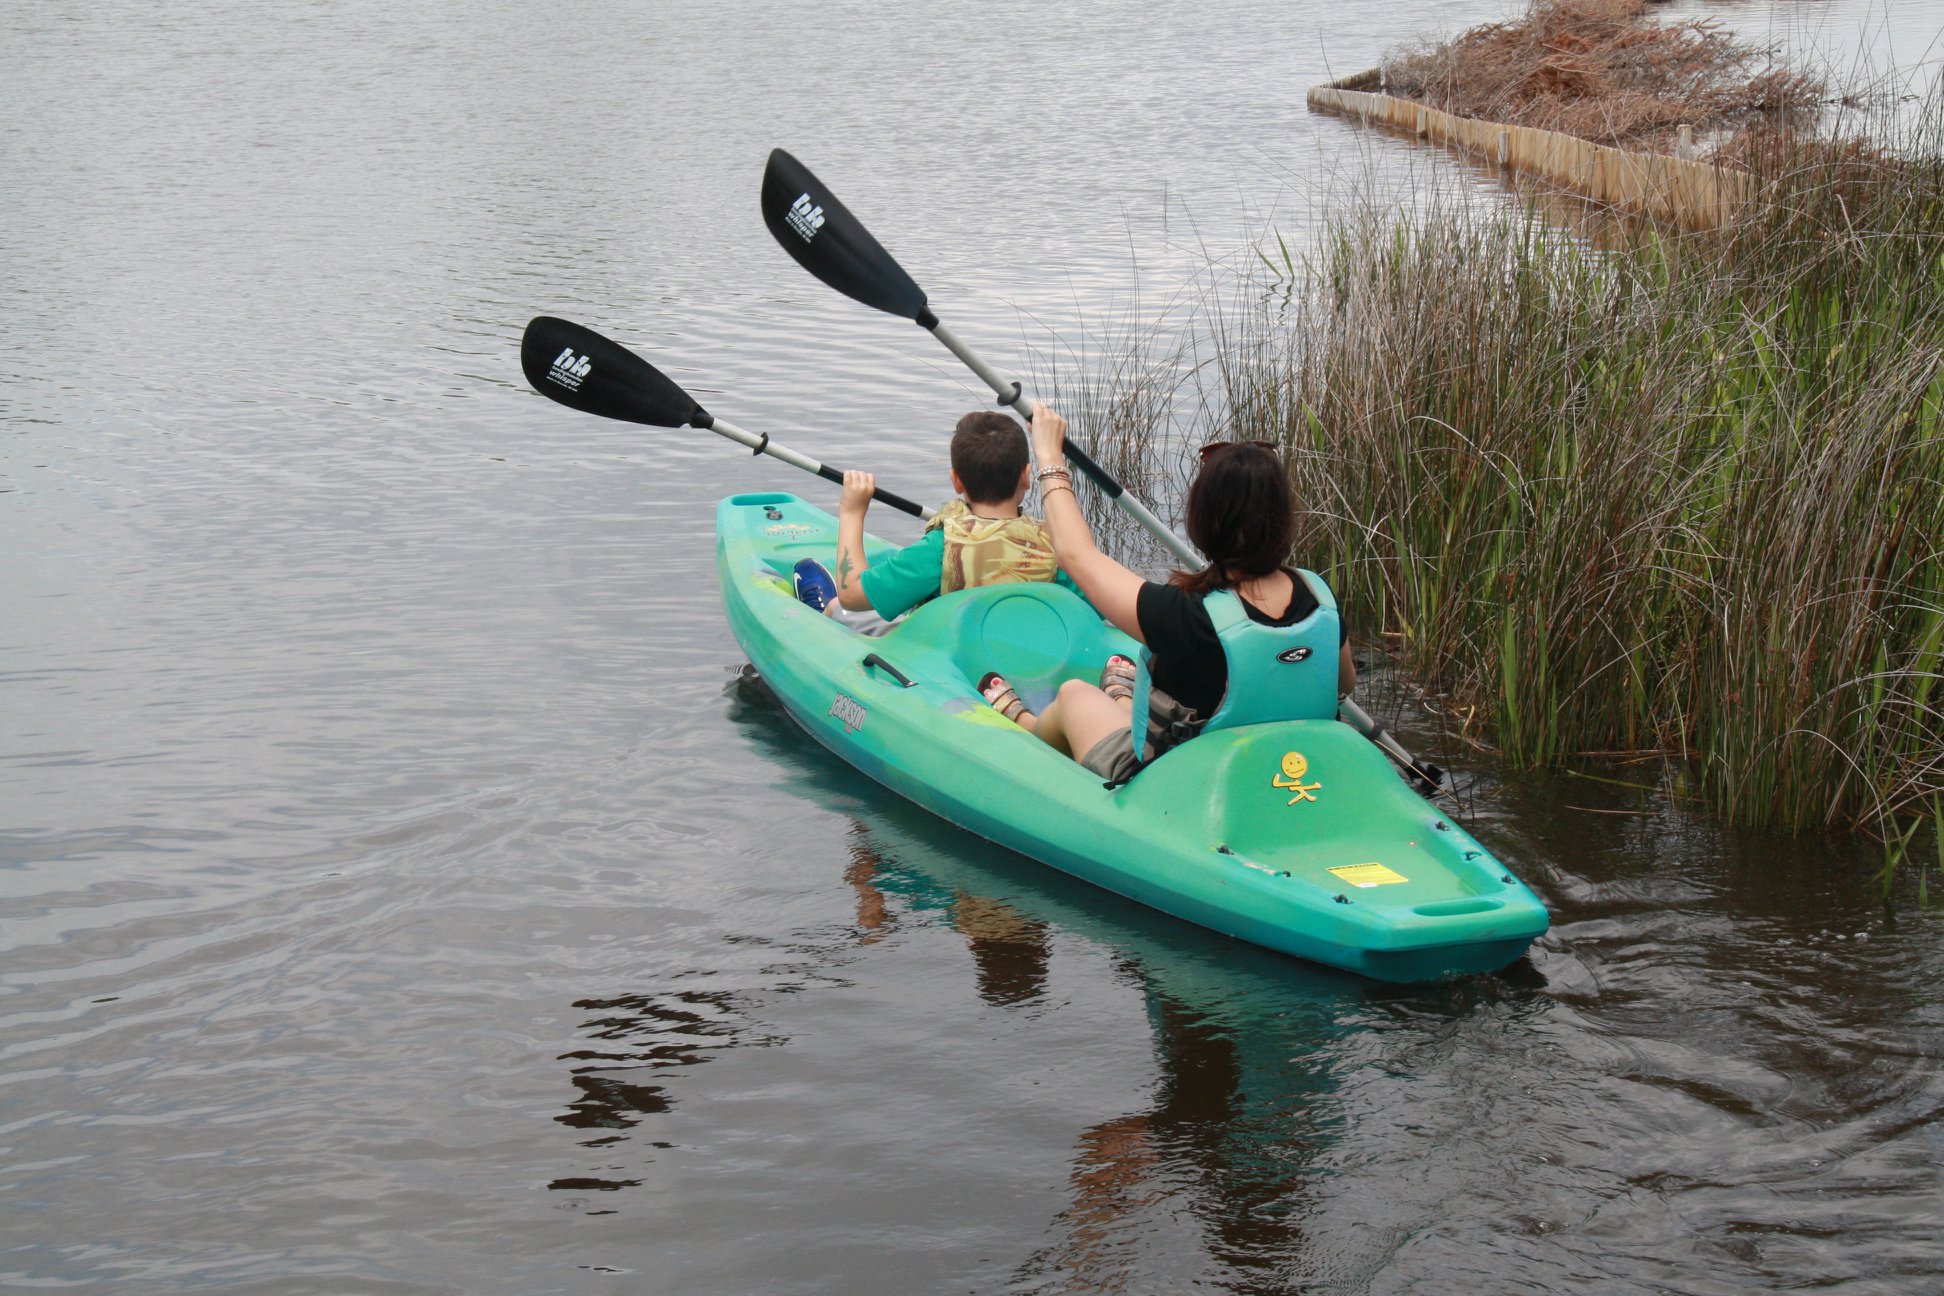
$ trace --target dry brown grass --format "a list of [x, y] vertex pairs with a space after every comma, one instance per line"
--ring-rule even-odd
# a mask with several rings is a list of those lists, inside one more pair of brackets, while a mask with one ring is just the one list
[[1772, 64], [1769, 50], [1740, 43], [1710, 20], [1693, 19], [1663, 24], [1650, 17], [1648, 0], [1535, 0], [1520, 20], [1476, 27], [1447, 42], [1406, 51], [1386, 61], [1383, 72], [1390, 92], [1458, 115], [1559, 131], [1615, 147], [1663, 148], [1683, 123], [1702, 130], [1743, 127], [1811, 113], [1823, 99], [1824, 87], [1817, 78]]

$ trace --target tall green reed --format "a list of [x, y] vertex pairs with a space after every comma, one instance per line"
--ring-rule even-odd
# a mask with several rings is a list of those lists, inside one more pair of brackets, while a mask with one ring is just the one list
[[1861, 825], [1890, 838], [1944, 791], [1944, 153], [1936, 103], [1918, 134], [1893, 150], [1778, 136], [1754, 157], [1764, 194], [1731, 228], [1700, 236], [1633, 227], [1596, 243], [1512, 208], [1436, 199], [1409, 215], [1342, 220], [1300, 266], [1278, 245], [1291, 280], [1241, 306], [1219, 293], [1204, 303], [1186, 385], [1205, 433], [1281, 441], [1309, 521], [1298, 552], [1330, 568], [1358, 626], [1392, 634], [1410, 666], [1516, 762], [1546, 766], [1588, 753], [1665, 753], [1682, 782], [1731, 822], [1796, 830]]

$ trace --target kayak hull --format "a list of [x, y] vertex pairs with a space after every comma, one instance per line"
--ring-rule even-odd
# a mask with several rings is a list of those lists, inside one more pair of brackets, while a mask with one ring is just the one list
[[828, 562], [835, 547], [836, 521], [792, 495], [764, 493], [728, 497], [718, 508], [718, 575], [731, 628], [751, 662], [795, 721], [826, 748], [873, 779], [962, 828], [1135, 901], [1239, 939], [1385, 981], [1411, 983], [1490, 971], [1516, 960], [1549, 925], [1544, 905], [1489, 852], [1409, 787], [1372, 743], [1336, 720], [1277, 722], [1216, 731], [1172, 749], [1118, 790], [1000, 715], [979, 699], [974, 681], [997, 669], [1037, 711], [1067, 678], [1096, 679], [1108, 654], [1136, 647], [1070, 591], [1048, 584], [990, 586], [943, 596], [920, 607], [881, 638], [863, 637], [796, 600], [787, 575], [804, 556]]

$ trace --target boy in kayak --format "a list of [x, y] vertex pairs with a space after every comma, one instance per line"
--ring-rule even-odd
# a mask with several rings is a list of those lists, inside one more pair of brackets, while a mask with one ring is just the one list
[[[1007, 414], [975, 410], [959, 420], [950, 445], [950, 478], [960, 497], [941, 508], [919, 541], [872, 565], [864, 553], [864, 524], [875, 484], [874, 474], [853, 470], [845, 474], [839, 513], [839, 534], [835, 574], [799, 572], [799, 597], [827, 611], [873, 612], [888, 622], [936, 595], [988, 584], [1056, 580], [1072, 587], [1055, 561], [1050, 535], [1042, 521], [1022, 514], [1020, 504], [1031, 485], [1030, 457], [1024, 429]], [[828, 581], [820, 604], [810, 591]]]

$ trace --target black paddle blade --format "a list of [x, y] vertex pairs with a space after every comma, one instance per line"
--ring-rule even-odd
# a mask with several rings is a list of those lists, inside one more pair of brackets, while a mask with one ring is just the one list
[[529, 322], [521, 343], [521, 363], [524, 374], [536, 391], [571, 408], [610, 418], [661, 427], [710, 427], [713, 420], [687, 393], [641, 357], [590, 329], [559, 318], [542, 316]]
[[770, 155], [761, 190], [762, 215], [771, 233], [789, 255], [822, 282], [859, 302], [905, 319], [936, 322], [927, 309], [925, 293], [871, 235], [803, 164], [779, 147]]

